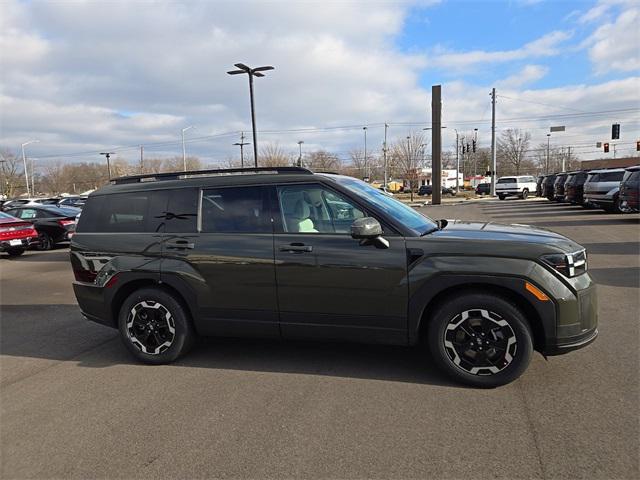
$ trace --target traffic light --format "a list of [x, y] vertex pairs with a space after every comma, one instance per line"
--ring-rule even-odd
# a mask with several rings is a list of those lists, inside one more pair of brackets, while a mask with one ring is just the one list
[[476, 142], [475, 138], [472, 142], [472, 150], [475, 154], [476, 150]]
[[609, 143], [604, 143], [603, 146], [604, 149], [604, 153], [609, 153]]
[[612, 127], [612, 134], [611, 138], [612, 140], [616, 140], [620, 138], [620, 124], [613, 124]]

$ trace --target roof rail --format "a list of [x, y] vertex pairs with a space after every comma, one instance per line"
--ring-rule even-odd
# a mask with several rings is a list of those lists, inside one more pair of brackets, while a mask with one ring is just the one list
[[249, 168], [241, 168], [219, 169], [199, 170], [174, 172], [152, 173], [139, 175], [125, 176], [112, 179], [110, 183], [115, 185], [133, 183], [137, 183], [192, 178], [200, 176], [207, 176], [237, 174], [292, 174], [296, 173], [301, 174], [313, 174], [313, 172], [305, 168], [299, 167], [253, 167]]

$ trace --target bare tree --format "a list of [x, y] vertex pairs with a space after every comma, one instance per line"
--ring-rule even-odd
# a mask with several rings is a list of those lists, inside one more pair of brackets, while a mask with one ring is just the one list
[[23, 168], [20, 159], [11, 151], [3, 148], [0, 152], [0, 180], [2, 184], [0, 191], [8, 197], [12, 197], [18, 194], [19, 191], [26, 191]]
[[303, 164], [312, 170], [316, 171], [335, 172], [339, 172], [341, 168], [341, 164], [340, 160], [336, 155], [323, 150], [319, 150], [314, 152], [311, 152], [304, 157]]
[[290, 166], [294, 164], [294, 160], [291, 154], [286, 153], [279, 145], [278, 143], [270, 143], [263, 147], [262, 147], [258, 161], [260, 167], [267, 167]]
[[352, 165], [355, 171], [354, 174], [362, 179], [369, 176], [370, 163], [371, 158], [368, 154], [365, 159], [364, 151], [360, 149], [352, 149], [349, 153]]
[[519, 175], [526, 159], [526, 155], [529, 145], [531, 136], [529, 132], [523, 132], [518, 129], [508, 129], [501, 134], [497, 144], [497, 151], [498, 171], [508, 174], [512, 174]]
[[414, 190], [417, 186], [417, 182], [420, 171], [424, 166], [424, 157], [422, 149], [422, 145], [425, 137], [421, 134], [412, 134], [405, 139], [399, 139], [392, 143], [390, 148], [392, 163], [396, 168], [399, 175], [408, 183], [411, 194], [411, 201], [413, 201], [413, 194]]

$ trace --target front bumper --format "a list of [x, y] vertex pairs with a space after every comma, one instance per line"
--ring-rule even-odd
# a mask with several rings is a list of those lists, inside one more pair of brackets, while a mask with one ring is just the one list
[[574, 298], [566, 298], [557, 312], [556, 336], [552, 339], [548, 339], [542, 353], [549, 356], [563, 354], [587, 346], [595, 340], [598, 334], [597, 325], [597, 317], [598, 313], [596, 288], [587, 273], [581, 275], [582, 279], [577, 278], [583, 285], [571, 296]]

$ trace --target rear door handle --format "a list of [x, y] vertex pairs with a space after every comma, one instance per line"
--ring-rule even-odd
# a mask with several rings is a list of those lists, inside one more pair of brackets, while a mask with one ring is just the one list
[[193, 243], [183, 239], [179, 239], [181, 240], [171, 240], [166, 242], [166, 247], [169, 249], [193, 249], [195, 245]]
[[311, 252], [313, 251], [313, 247], [309, 245], [305, 245], [301, 243], [294, 243], [286, 245], [280, 245], [279, 250], [282, 252], [289, 252], [296, 253]]

